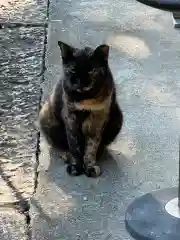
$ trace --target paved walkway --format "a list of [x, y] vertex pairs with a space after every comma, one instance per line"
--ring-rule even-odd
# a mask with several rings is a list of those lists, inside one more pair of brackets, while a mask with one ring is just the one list
[[179, 103], [180, 83], [179, 79], [180, 71], [179, 63], [180, 59], [179, 32], [173, 28], [171, 14], [146, 7], [133, 1], [111, 1], [107, 0], [90, 2], [85, 0], [58, 2], [54, 0], [50, 6], [50, 21], [48, 31], [48, 46], [46, 58], [47, 71], [45, 75], [46, 79], [43, 90], [45, 99], [53, 84], [58, 80], [61, 73], [61, 61], [57, 43], [59, 39], [78, 46], [88, 45], [95, 46], [105, 41], [111, 45], [110, 56], [110, 63], [117, 85], [119, 102], [124, 112], [125, 118], [124, 127], [116, 143], [112, 145], [110, 153], [102, 163], [103, 175], [97, 179], [89, 179], [84, 176], [73, 178], [67, 176], [64, 165], [59, 159], [58, 153], [48, 153], [46, 143], [41, 139], [40, 171], [37, 190], [32, 202], [33, 239], [102, 240], [108, 239], [113, 240], [124, 240], [131, 239], [125, 229], [124, 222], [124, 214], [127, 206], [135, 197], [149, 191], [175, 185], [177, 180], [178, 142], [180, 114]]
[[[8, 133], [8, 140], [13, 134], [20, 142], [13, 148], [11, 144], [8, 148], [16, 150], [6, 151], [6, 145], [3, 155], [3, 169], [6, 169], [13, 183], [17, 182], [16, 188], [23, 198], [29, 197], [35, 192], [30, 202], [30, 209], [24, 207], [23, 215], [15, 212], [12, 226], [18, 226], [15, 231], [11, 226], [9, 215], [0, 210], [4, 217], [0, 218], [5, 227], [0, 227], [0, 233], [4, 231], [4, 239], [26, 239], [32, 232], [32, 239], [37, 240], [53, 239], [72, 240], [128, 240], [132, 239], [126, 231], [124, 224], [124, 214], [128, 205], [135, 197], [156, 189], [177, 185], [178, 141], [180, 126], [180, 102], [179, 98], [180, 92], [180, 51], [179, 47], [180, 33], [173, 28], [172, 17], [170, 13], [146, 7], [134, 1], [98, 0], [90, 2], [86, 0], [68, 1], [51, 0], [49, 8], [49, 20], [46, 57], [45, 55], [46, 71], [42, 76], [44, 28], [32, 28], [33, 32], [23, 33], [22, 38], [23, 51], [12, 44], [10, 53], [16, 50], [16, 56], [21, 56], [21, 63], [27, 66], [19, 68], [13, 61], [10, 76], [21, 74], [19, 78], [21, 82], [12, 89], [13, 84], [8, 84], [14, 77], [9, 77], [4, 84], [3, 89], [7, 87], [7, 99], [13, 99], [14, 108], [6, 102], [2, 110], [3, 121], [4, 130], [3, 134]], [[40, 82], [44, 80], [41, 85], [43, 92], [42, 102], [45, 100], [61, 73], [61, 59], [57, 43], [59, 39], [78, 46], [88, 45], [95, 46], [105, 41], [111, 46], [110, 55], [110, 66], [116, 81], [119, 101], [125, 116], [125, 122], [121, 133], [102, 163], [103, 175], [96, 179], [90, 179], [83, 176], [74, 178], [67, 176], [64, 164], [60, 161], [58, 153], [49, 151], [44, 138], [40, 139], [39, 173], [38, 178], [35, 170], [36, 130], [34, 123], [37, 117]], [[15, 202], [4, 183], [3, 198], [9, 202]], [[42, 3], [43, 15], [42, 20], [37, 13], [38, 21], [44, 24], [46, 16], [45, 5], [40, 1], [36, 1], [31, 5]], [[9, 34], [14, 33], [19, 42], [19, 33], [14, 29]], [[26, 21], [36, 22], [36, 14], [32, 11], [35, 15]], [[9, 29], [2, 29], [0, 35], [8, 37], [3, 31], [9, 32]], [[30, 74], [28, 81], [24, 83], [25, 74]], [[13, 210], [6, 203], [6, 209], [8, 213]], [[27, 55], [27, 49], [38, 58]], [[19, 113], [19, 109], [25, 102], [23, 110]], [[8, 88], [15, 95], [8, 95]], [[5, 38], [2, 45], [8, 42]], [[20, 119], [15, 125], [16, 118]], [[31, 64], [35, 64], [34, 71]], [[31, 222], [27, 222], [29, 215]], [[29, 58], [30, 62], [24, 64]], [[26, 152], [29, 157], [24, 157]], [[8, 141], [4, 139], [2, 144]], [[16, 94], [17, 88], [20, 93]], [[11, 125], [16, 127], [12, 130]], [[3, 54], [2, 63], [5, 58]], [[25, 19], [28, 14], [24, 14]]]

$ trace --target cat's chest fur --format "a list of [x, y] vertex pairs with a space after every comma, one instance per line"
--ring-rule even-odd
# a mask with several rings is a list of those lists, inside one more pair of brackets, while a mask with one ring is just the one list
[[109, 114], [111, 104], [111, 100], [112, 94], [109, 94], [105, 99], [99, 98], [95, 98], [91, 99], [83, 100], [80, 102], [69, 102], [65, 93], [64, 91], [63, 97], [64, 101], [63, 102], [63, 108], [62, 113], [64, 121], [66, 122], [71, 116], [70, 111], [74, 116], [75, 114], [77, 124], [80, 128], [83, 134], [86, 135], [96, 135], [96, 133], [100, 133], [103, 129], [104, 124], [107, 122]]

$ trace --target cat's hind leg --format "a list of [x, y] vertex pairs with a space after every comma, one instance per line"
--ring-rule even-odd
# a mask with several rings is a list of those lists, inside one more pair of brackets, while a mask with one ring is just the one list
[[49, 144], [50, 145], [58, 150], [63, 153], [64, 152], [68, 152], [69, 150], [66, 132], [64, 123], [62, 119], [58, 119], [58, 122], [54, 115], [49, 102], [47, 101], [42, 107], [39, 113], [39, 118], [40, 130], [45, 138]]
[[121, 110], [117, 103], [115, 103], [115, 104], [111, 109], [109, 116], [109, 118], [108, 122], [107, 122], [102, 134], [101, 141], [97, 154], [97, 159], [99, 159], [102, 155], [104, 151], [105, 147], [106, 147], [112, 143], [114, 141], [121, 130], [123, 122], [123, 115]]

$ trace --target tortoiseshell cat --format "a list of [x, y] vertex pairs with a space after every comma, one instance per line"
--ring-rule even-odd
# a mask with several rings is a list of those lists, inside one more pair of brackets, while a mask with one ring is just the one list
[[64, 74], [63, 78], [57, 83], [50, 97], [43, 106], [40, 111], [39, 118], [41, 130], [44, 134], [48, 142], [53, 146], [63, 151], [69, 152], [69, 159], [67, 168], [67, 172], [72, 176], [79, 175], [83, 173], [90, 177], [97, 177], [101, 172], [96, 160], [101, 156], [105, 147], [111, 143], [116, 137], [120, 131], [123, 123], [123, 115], [116, 100], [116, 93], [114, 81], [108, 63], [109, 49], [109, 45], [101, 45], [94, 49], [87, 47], [83, 49], [78, 49], [59, 41], [58, 44], [61, 51]]

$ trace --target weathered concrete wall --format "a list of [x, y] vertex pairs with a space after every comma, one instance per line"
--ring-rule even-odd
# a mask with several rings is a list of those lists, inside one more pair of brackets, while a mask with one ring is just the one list
[[[47, 1], [9, 1], [1, 0], [0, 3], [0, 239], [5, 240], [25, 239], [29, 240], [31, 237], [29, 213], [29, 206], [28, 199], [32, 196], [35, 187], [36, 169], [37, 134], [36, 123], [41, 92], [41, 88], [40, 84], [42, 79], [43, 67], [44, 46], [45, 32], [45, 22], [47, 14]], [[34, 23], [40, 27], [31, 27]], [[25, 27], [19, 27], [19, 24], [23, 24]], [[29, 23], [28, 27], [25, 22]]]

